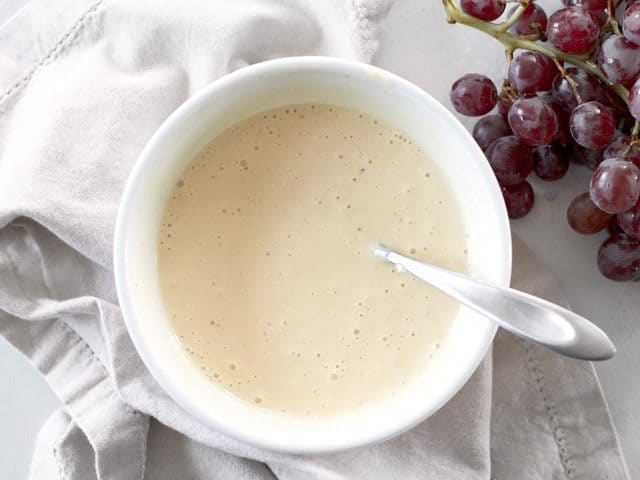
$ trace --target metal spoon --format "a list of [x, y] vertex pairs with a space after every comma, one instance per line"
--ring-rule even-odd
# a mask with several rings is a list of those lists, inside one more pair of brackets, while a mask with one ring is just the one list
[[616, 352], [615, 346], [604, 332], [588, 320], [568, 310], [543, 299], [510, 288], [500, 287], [426, 263], [393, 251], [379, 244], [372, 250], [375, 255], [391, 263], [395, 264], [399, 271], [405, 270], [451, 296], [466, 306], [488, 318], [509, 332], [532, 341], [564, 355], [582, 360], [604, 360], [613, 357]]

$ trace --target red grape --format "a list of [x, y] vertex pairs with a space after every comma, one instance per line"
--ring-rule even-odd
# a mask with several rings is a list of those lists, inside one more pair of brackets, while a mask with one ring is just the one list
[[640, 169], [630, 161], [615, 159], [605, 159], [596, 170], [591, 180], [590, 187], [591, 200], [601, 209], [610, 213], [618, 213], [626, 211], [635, 205], [640, 195]]
[[[511, 29], [512, 33], [523, 36], [533, 35], [546, 32], [548, 19], [544, 10], [536, 4], [529, 4], [519, 19]], [[510, 12], [510, 16], [516, 11], [517, 7], [514, 7]]]
[[524, 95], [547, 91], [551, 89], [553, 81], [557, 77], [559, 72], [554, 64], [549, 58], [534, 52], [525, 52], [514, 58], [509, 67], [508, 74], [509, 81], [519, 92]]
[[613, 83], [622, 84], [626, 85], [634, 81], [640, 70], [640, 47], [631, 42], [621, 35], [612, 35], [603, 42], [599, 51], [597, 58], [598, 64], [609, 80]]
[[617, 215], [617, 223], [621, 230], [629, 236], [636, 239], [640, 239], [640, 201], [635, 206], [628, 210]]
[[[604, 101], [604, 91], [598, 79], [588, 74], [583, 70], [572, 67], [566, 69], [567, 76], [571, 78], [577, 86], [576, 88], [581, 98], [582, 102], [597, 101]], [[570, 113], [579, 103], [572, 87], [568, 80], [561, 76], [557, 76], [553, 83], [551, 93], [565, 111]]]
[[605, 106], [598, 102], [593, 101], [591, 102], [583, 103], [574, 109], [570, 117], [570, 130], [573, 137], [577, 143], [587, 148], [596, 149], [605, 147], [611, 140], [615, 131], [615, 119]]
[[496, 140], [502, 137], [511, 135], [512, 131], [506, 121], [499, 115], [488, 115], [488, 116], [481, 118], [476, 124], [473, 130], [473, 136], [476, 141], [482, 150], [484, 151]]
[[585, 148], [577, 144], [572, 143], [569, 148], [569, 155], [570, 161], [576, 164], [585, 166], [592, 170], [595, 170], [603, 159], [603, 149], [594, 150]]
[[508, 114], [512, 104], [512, 102], [509, 102], [501, 100], [498, 103], [498, 113], [506, 120], [508, 120]]
[[509, 124], [513, 132], [517, 136], [526, 144], [534, 146], [549, 144], [557, 133], [559, 128], [558, 119], [552, 106], [542, 98], [534, 96], [535, 97], [524, 97], [519, 99], [514, 102], [509, 112], [508, 118]]
[[622, 281], [636, 280], [640, 279], [640, 241], [629, 237], [623, 234], [614, 234], [606, 240], [601, 246], [598, 252], [597, 259], [598, 268], [603, 275], [611, 280]]
[[608, 19], [608, 13], [606, 9], [589, 9], [588, 11], [595, 20], [597, 24], [599, 27], [603, 27], [607, 21]]
[[567, 53], [584, 53], [590, 50], [595, 44], [599, 36], [599, 28], [594, 18], [588, 11], [581, 8], [573, 6], [560, 9], [555, 12], [549, 19], [547, 31], [547, 35], [550, 41], [560, 50]]
[[[469, 116], [482, 116], [473, 127], [473, 137], [484, 153], [499, 183], [510, 219], [526, 216], [535, 204], [535, 193], [527, 179], [532, 170], [541, 180], [552, 181], [563, 178], [572, 162], [587, 166], [593, 171], [587, 192], [575, 197], [566, 211], [568, 222], [572, 229], [585, 235], [607, 230], [611, 236], [600, 246], [597, 258], [598, 267], [604, 276], [616, 280], [640, 280], [640, 142], [636, 139], [640, 118], [640, 0], [560, 0], [565, 5], [548, 16], [542, 6], [552, 3], [533, 0], [457, 0], [462, 11], [448, 4], [453, 0], [443, 0], [451, 23], [465, 24], [497, 38], [507, 47], [509, 58], [507, 75], [499, 89], [486, 75], [466, 74], [453, 84], [450, 94], [451, 101], [457, 112]], [[486, 22], [501, 21], [507, 3], [511, 3], [507, 17], [518, 16], [510, 25]], [[619, 32], [617, 22], [621, 12], [621, 4], [626, 8]]]
[[569, 167], [569, 161], [567, 153], [561, 145], [554, 143], [537, 147], [534, 151], [534, 171], [539, 178], [550, 181], [559, 179], [565, 175]]
[[559, 144], [564, 146], [568, 146], [572, 141], [572, 137], [570, 132], [569, 123], [569, 115], [558, 107], [559, 108], [555, 109], [559, 124], [558, 131], [554, 137], [553, 141]]
[[633, 127], [634, 121], [629, 112], [626, 101], [615, 95], [609, 94], [606, 102], [602, 102], [614, 116], [617, 128], [623, 131], [625, 130], [629, 130]]
[[569, 126], [569, 114], [563, 110], [559, 102], [549, 93], [545, 93], [539, 96], [548, 103], [553, 109], [558, 120], [558, 131], [553, 140], [556, 143], [566, 146], [572, 141]]
[[567, 220], [572, 229], [581, 234], [593, 234], [604, 230], [611, 222], [613, 215], [602, 210], [595, 205], [591, 199], [589, 192], [585, 192], [576, 197], [569, 206], [567, 212]]
[[624, 233], [618, 224], [617, 219], [617, 215], [613, 215], [611, 220], [607, 227], [608, 232], [611, 234], [620, 233]]
[[607, 0], [562, 0], [562, 3], [566, 6], [576, 6], [591, 10], [592, 9], [603, 9], [607, 8]]
[[486, 114], [494, 108], [497, 102], [497, 90], [494, 84], [488, 77], [478, 74], [466, 74], [455, 82], [452, 87], [450, 94], [451, 101], [455, 109], [460, 113], [467, 116], [478, 116]]
[[513, 185], [522, 183], [532, 170], [533, 166], [533, 159], [530, 149], [525, 145], [515, 136], [507, 136], [495, 140], [488, 148], [486, 152], [486, 156], [498, 180], [501, 185]]
[[563, 4], [566, 6], [574, 6], [581, 7], [589, 12], [594, 18], [599, 26], [601, 27], [605, 24], [608, 19], [607, 4], [607, 0], [563, 0]]
[[603, 158], [617, 158], [630, 161], [640, 168], [640, 147], [636, 142], [634, 145], [630, 146], [631, 137], [619, 135], [614, 138], [605, 149], [603, 154]]
[[460, 6], [464, 12], [476, 18], [486, 21], [491, 21], [497, 19], [504, 12], [506, 4], [502, 1], [498, 0], [460, 0]]
[[640, 42], [640, 2], [633, 2], [626, 10], [624, 14], [622, 26], [625, 37], [630, 41], [639, 44]]
[[634, 118], [636, 120], [640, 121], [640, 78], [638, 78], [633, 85], [630, 90], [629, 95], [628, 105], [629, 111]]
[[523, 181], [522, 183], [510, 186], [502, 186], [501, 188], [507, 209], [508, 214], [511, 219], [521, 218], [529, 213], [534, 205], [535, 196], [532, 188], [528, 181]]

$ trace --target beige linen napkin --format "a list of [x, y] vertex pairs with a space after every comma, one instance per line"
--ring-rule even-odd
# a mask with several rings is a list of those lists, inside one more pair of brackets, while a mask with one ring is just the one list
[[[30, 358], [65, 405], [47, 421], [39, 436], [31, 471], [31, 478], [98, 479], [242, 478], [325, 479], [394, 478], [457, 479], [533, 479], [626, 478], [624, 465], [592, 365], [565, 359], [501, 333], [493, 350], [459, 394], [432, 418], [398, 438], [378, 445], [329, 456], [292, 456], [269, 452], [242, 444], [200, 424], [165, 395], [142, 364], [124, 328], [113, 286], [111, 260], [113, 227], [118, 202], [128, 173], [145, 142], [171, 111], [200, 88], [232, 70], [273, 57], [306, 54], [342, 56], [370, 62], [377, 47], [377, 29], [391, 3], [383, 0], [219, 0], [215, 1], [123, 0], [44, 0], [33, 2], [0, 31], [0, 333]], [[557, 284], [520, 243], [516, 241], [514, 286], [561, 302]]]

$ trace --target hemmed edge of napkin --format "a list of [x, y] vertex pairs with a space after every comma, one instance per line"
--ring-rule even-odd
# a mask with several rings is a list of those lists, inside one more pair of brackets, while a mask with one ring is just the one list
[[[611, 480], [630, 479], [629, 473], [612, 418], [593, 363], [573, 359], [551, 352], [540, 346], [521, 340], [516, 343], [503, 341], [511, 334], [500, 331], [494, 342], [494, 353], [506, 355], [505, 345], [510, 344], [511, 355], [517, 355], [523, 364], [521, 368], [529, 387], [523, 391], [537, 398], [537, 403], [529, 406], [531, 419], [536, 425], [529, 427], [530, 440], [535, 442], [535, 435], [546, 431], [552, 438], [557, 450], [559, 464], [566, 479], [593, 478], [594, 474], [608, 475]], [[557, 294], [561, 289], [557, 278], [541, 258], [514, 234], [513, 238], [514, 256], [514, 284], [526, 286], [525, 291], [531, 292], [560, 305], [571, 308], [564, 296]], [[542, 273], [536, 277], [523, 278], [523, 273], [534, 269]], [[512, 428], [518, 428], [518, 419], [512, 419]]]
[[[52, 47], [48, 49], [38, 62], [28, 68], [26, 73], [20, 77], [4, 91], [0, 93], [0, 110], [2, 105], [16, 94], [23, 88], [27, 86], [40, 69], [52, 62], [68, 48], [77, 39], [87, 22], [98, 10], [106, 0], [97, 0], [88, 6], [77, 19], [55, 42]], [[41, 43], [49, 44], [54, 39], [40, 39]], [[7, 24], [2, 24], [0, 28], [5, 28]]]
[[[527, 343], [524, 347], [528, 368], [535, 382], [540, 385], [539, 393], [550, 423], [560, 458], [567, 480], [576, 480], [582, 478], [589, 478], [596, 472], [609, 475], [619, 466], [621, 467], [620, 477], [607, 477], [611, 480], [631, 478], [610, 411], [593, 363], [589, 362], [579, 371], [572, 369], [574, 375], [570, 379], [561, 363], [575, 362], [553, 354], [540, 355], [541, 348]], [[552, 393], [574, 380], [574, 397], [560, 398]], [[606, 433], [605, 438], [601, 438], [594, 445], [584, 428], [586, 424], [591, 432]], [[577, 403], [581, 404], [580, 415], [575, 412]], [[590, 406], [593, 401], [597, 408]]]

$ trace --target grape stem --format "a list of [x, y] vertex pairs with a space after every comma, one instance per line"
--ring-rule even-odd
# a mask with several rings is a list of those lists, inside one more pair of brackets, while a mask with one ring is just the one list
[[636, 121], [631, 132], [631, 140], [630, 144], [632, 144], [637, 143], [638, 139], [638, 136], [640, 132], [640, 122]]
[[578, 104], [581, 104], [583, 101], [582, 97], [579, 91], [579, 87], [576, 81], [569, 75], [568, 75], [566, 71], [560, 62], [555, 58], [551, 58], [555, 64], [561, 75], [568, 83], [572, 89], [575, 96]]
[[624, 86], [610, 82], [597, 65], [590, 61], [583, 55], [569, 54], [532, 40], [514, 35], [509, 33], [510, 22], [518, 11], [525, 9], [528, 4], [527, 0], [522, 3], [516, 11], [507, 21], [497, 24], [480, 20], [465, 13], [451, 0], [442, 0], [450, 24], [459, 23], [486, 33], [502, 43], [507, 50], [521, 49], [536, 52], [555, 60], [569, 63], [582, 69], [597, 78], [605, 85], [619, 96], [624, 102], [628, 104], [629, 92]]
[[625, 149], [622, 154], [622, 159], [627, 159], [634, 145], [638, 144], [638, 135], [640, 132], [640, 122], [636, 121], [631, 132], [631, 136], [629, 144]]
[[607, 12], [608, 14], [608, 18], [607, 22], [610, 27], [612, 32], [616, 35], [619, 35], [620, 33], [619, 25], [615, 17], [615, 8], [613, 4], [613, 0], [608, 0], [607, 4], [608, 6]]
[[499, 30], [504, 33], [508, 31], [519, 19], [522, 15], [530, 3], [527, 1], [520, 4], [512, 15], [504, 22], [498, 26]]
[[508, 70], [510, 65], [513, 59], [513, 49], [507, 48], [505, 50], [506, 68], [508, 72]]
[[519, 96], [516, 90], [510, 85], [509, 81], [505, 79], [503, 83], [501, 91], [502, 95], [499, 96], [499, 100], [508, 103], [512, 103], [517, 100]]

